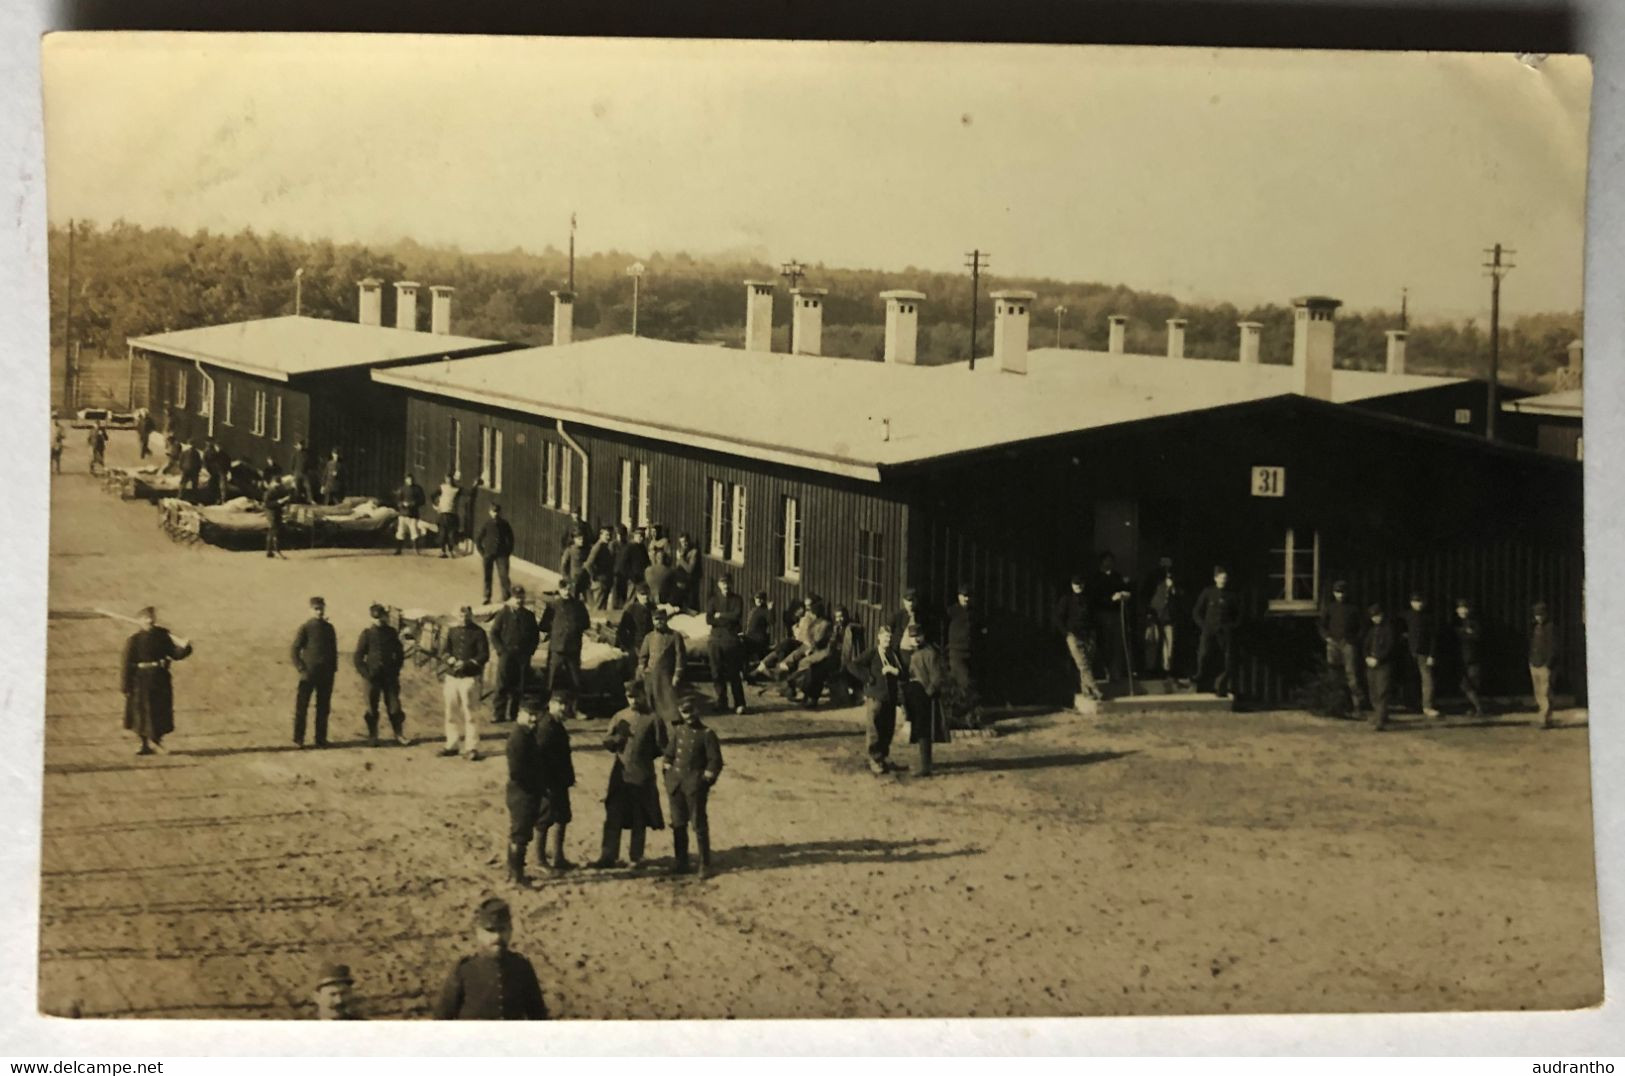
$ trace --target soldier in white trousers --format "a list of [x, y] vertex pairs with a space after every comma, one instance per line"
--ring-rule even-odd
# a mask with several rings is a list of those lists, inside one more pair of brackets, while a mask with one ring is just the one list
[[460, 608], [462, 622], [447, 630], [441, 649], [445, 670], [443, 689], [446, 744], [440, 753], [441, 757], [453, 757], [461, 753], [471, 761], [478, 760], [479, 724], [477, 705], [479, 689], [491, 653], [486, 631], [475, 623], [471, 606], [465, 605]]

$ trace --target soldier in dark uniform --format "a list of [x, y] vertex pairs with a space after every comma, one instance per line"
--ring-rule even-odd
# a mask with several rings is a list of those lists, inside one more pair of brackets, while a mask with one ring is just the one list
[[174, 729], [172, 684], [169, 669], [171, 664], [192, 655], [191, 643], [156, 625], [156, 615], [153, 607], [145, 607], [137, 615], [142, 629], [128, 638], [123, 653], [121, 687], [125, 700], [124, 727], [136, 733], [141, 742], [137, 755], [152, 755], [155, 747], [162, 750], [162, 739]]
[[399, 690], [399, 675], [404, 662], [404, 651], [397, 630], [387, 623], [387, 608], [380, 604], [373, 604], [369, 611], [373, 621], [361, 634], [355, 650], [354, 664], [368, 686], [368, 701], [365, 719], [369, 740], [373, 746], [378, 746], [379, 700], [383, 699], [396, 742], [402, 746], [410, 746], [411, 741], [404, 736], [404, 712], [401, 706]]
[[1487, 715], [1480, 693], [1482, 678], [1482, 655], [1483, 627], [1469, 600], [1459, 596], [1455, 602], [1455, 617], [1452, 625], [1456, 659], [1459, 664], [1460, 687], [1471, 707], [1473, 716], [1481, 718]]
[[314, 997], [318, 1020], [359, 1020], [363, 1018], [353, 1009], [352, 997], [353, 980], [348, 965], [330, 963], [323, 966], [314, 987]]
[[699, 877], [703, 879], [710, 875], [711, 853], [707, 803], [710, 789], [718, 779], [723, 766], [720, 743], [714, 731], [705, 726], [701, 720], [694, 699], [685, 699], [679, 704], [678, 713], [682, 722], [673, 732], [664, 754], [666, 764], [664, 770], [673, 829], [675, 860], [673, 874], [684, 874], [690, 870], [688, 832], [688, 824], [693, 823], [698, 845]]
[[1396, 655], [1396, 635], [1393, 624], [1388, 620], [1381, 605], [1374, 603], [1367, 609], [1370, 625], [1363, 641], [1363, 650], [1367, 684], [1373, 711], [1370, 727], [1375, 731], [1383, 731], [1387, 724], [1394, 659]]
[[569, 733], [564, 724], [574, 702], [574, 696], [562, 690], [552, 693], [548, 700], [546, 713], [538, 724], [536, 732], [542, 781], [537, 824], [539, 858], [547, 862], [553, 875], [558, 876], [576, 866], [563, 855], [567, 826], [573, 819], [569, 790], [575, 782]]
[[875, 644], [847, 664], [847, 672], [859, 682], [866, 707], [868, 767], [877, 777], [901, 768], [890, 760], [889, 752], [895, 729], [897, 708], [900, 701], [904, 667], [901, 657], [893, 644], [891, 627], [883, 624], [877, 632]]
[[1556, 727], [1552, 711], [1551, 692], [1553, 672], [1559, 651], [1556, 629], [1551, 620], [1548, 605], [1540, 600], [1531, 606], [1531, 621], [1528, 637], [1528, 661], [1533, 697], [1544, 730]]
[[211, 503], [223, 504], [227, 498], [227, 485], [231, 464], [230, 456], [218, 442], [210, 441], [209, 446], [204, 456], [204, 464], [210, 474], [209, 497]]
[[293, 730], [293, 742], [302, 748], [304, 744], [309, 707], [313, 694], [315, 699], [314, 745], [319, 748], [328, 746], [328, 724], [332, 691], [338, 662], [335, 628], [326, 618], [325, 599], [313, 596], [309, 603], [312, 615], [297, 631], [292, 647], [292, 660], [299, 674]]
[[[508, 601], [512, 591], [509, 573], [510, 558], [515, 547], [515, 537], [511, 525], [501, 514], [501, 506], [493, 503], [489, 509], [489, 518], [481, 526], [473, 539], [482, 559], [484, 590], [484, 602], [489, 604], [492, 597], [492, 578], [495, 571], [500, 586], [503, 600]], [[475, 499], [472, 493], [467, 499], [471, 505]]]
[[295, 496], [291, 478], [280, 478], [267, 486], [263, 499], [263, 506], [267, 519], [266, 557], [282, 557], [280, 542], [284, 512]]
[[531, 661], [540, 643], [540, 628], [534, 613], [526, 606], [526, 594], [523, 587], [514, 587], [491, 624], [490, 637], [497, 658], [495, 690], [493, 694], [493, 722], [500, 723], [513, 720], [519, 711], [521, 697], [531, 674]]
[[618, 715], [603, 743], [605, 749], [615, 754], [605, 799], [605, 820], [600, 855], [590, 866], [599, 870], [617, 866], [622, 830], [631, 829], [629, 856], [634, 870], [642, 865], [647, 830], [665, 828], [655, 776], [655, 761], [662, 756], [669, 741], [665, 724], [656, 717], [643, 697], [642, 686], [637, 680], [626, 683], [627, 710]]
[[1360, 651], [1359, 645], [1364, 624], [1361, 611], [1345, 597], [1347, 586], [1343, 580], [1335, 580], [1332, 586], [1333, 598], [1321, 612], [1318, 623], [1319, 633], [1326, 646], [1326, 660], [1329, 667], [1342, 670], [1345, 676], [1352, 710], [1357, 713], [1363, 708], [1358, 673], [1360, 663], [1356, 656]]
[[395, 538], [395, 555], [402, 555], [404, 542], [409, 540], [415, 556], [419, 551], [418, 543], [423, 532], [419, 516], [426, 502], [426, 495], [423, 487], [416, 483], [413, 474], [407, 473], [404, 477], [402, 486], [397, 489], [395, 494], [397, 517], [397, 526]]
[[491, 897], [481, 903], [475, 915], [474, 931], [478, 952], [460, 959], [443, 986], [435, 1007], [434, 1018], [438, 1020], [544, 1020], [549, 1018], [535, 970], [528, 959], [510, 949], [512, 926], [510, 908], [501, 898]]
[[151, 455], [150, 438], [155, 429], [155, 424], [150, 414], [146, 409], [142, 409], [139, 413], [136, 426], [139, 450], [139, 458], [144, 460]]
[[733, 713], [745, 713], [745, 699], [742, 672], [744, 649], [742, 639], [744, 629], [745, 607], [743, 597], [732, 590], [732, 578], [725, 574], [718, 578], [715, 593], [706, 600], [705, 619], [710, 628], [707, 644], [707, 653], [715, 691], [717, 711], [725, 713], [729, 710], [729, 691], [733, 691]]
[[623, 610], [617, 627], [615, 643], [617, 648], [631, 655], [635, 661], [643, 640], [653, 628], [653, 599], [648, 585], [639, 581], [633, 588], [630, 600]]
[[746, 667], [752, 667], [768, 653], [772, 645], [772, 616], [768, 592], [759, 590], [753, 597], [752, 605], [746, 615], [744, 632], [742, 638], [743, 651], [742, 657]]
[[928, 640], [919, 624], [912, 624], [907, 630], [913, 644], [911, 656], [907, 658], [902, 689], [902, 702], [910, 727], [910, 741], [917, 745], [918, 763], [915, 776], [930, 777], [933, 772], [934, 744], [951, 742], [951, 736], [941, 708], [940, 695], [947, 676], [945, 661], [939, 649]]
[[1086, 590], [1096, 641], [1096, 659], [1100, 664], [1100, 670], [1110, 680], [1122, 680], [1128, 676], [1128, 658], [1124, 629], [1127, 622], [1126, 605], [1132, 595], [1127, 579], [1115, 569], [1115, 558], [1110, 552], [1100, 555], [1098, 571], [1089, 579]]
[[948, 614], [944, 636], [944, 647], [948, 660], [952, 725], [963, 728], [980, 727], [977, 674], [988, 630], [978, 609], [973, 604], [972, 586], [963, 582], [958, 588], [957, 601]]
[[1435, 707], [1435, 672], [1438, 629], [1432, 613], [1426, 609], [1426, 600], [1420, 591], [1413, 591], [1410, 596], [1409, 607], [1402, 615], [1408, 652], [1416, 674], [1417, 692], [1413, 699], [1422, 715], [1436, 719], [1441, 715]]
[[581, 690], [581, 653], [584, 636], [590, 625], [590, 613], [580, 597], [580, 582], [567, 579], [560, 583], [560, 599], [547, 607], [538, 629], [548, 637], [548, 655], [547, 684], [549, 692], [566, 687], [574, 693]]
[[509, 735], [506, 748], [509, 779], [506, 788], [506, 801], [510, 818], [509, 840], [507, 851], [508, 880], [517, 886], [528, 886], [528, 879], [524, 873], [524, 864], [529, 844], [535, 831], [545, 789], [540, 747], [537, 737], [538, 708], [532, 703], [521, 708], [514, 728]]
[[1221, 669], [1210, 685], [1213, 693], [1220, 698], [1229, 697], [1232, 688], [1237, 660], [1235, 633], [1241, 618], [1239, 597], [1228, 588], [1228, 572], [1224, 566], [1215, 566], [1212, 585], [1202, 591], [1193, 607], [1192, 617], [1199, 634], [1197, 664], [1193, 684], [1199, 692], [1214, 658], [1219, 658]]
[[195, 499], [198, 493], [200, 477], [203, 466], [203, 457], [198, 449], [189, 441], [183, 444], [177, 458], [177, 465], [180, 477], [178, 492], [183, 500], [189, 491]]
[[339, 449], [333, 448], [328, 459], [323, 466], [321, 474], [321, 492], [322, 502], [327, 505], [339, 504], [344, 495], [344, 481], [343, 466]]
[[630, 600], [633, 588], [644, 583], [646, 571], [649, 565], [649, 555], [645, 540], [645, 528], [639, 527], [634, 530], [629, 540], [620, 545], [615, 554], [615, 600], [617, 604]]
[[88, 441], [91, 451], [89, 470], [91, 474], [95, 474], [105, 466], [105, 450], [108, 439], [108, 432], [101, 421], [97, 421], [88, 436]]
[[294, 479], [296, 493], [303, 502], [314, 503], [310, 473], [311, 466], [308, 452], [303, 440], [295, 440], [290, 464], [289, 473]]
[[[260, 473], [261, 482], [264, 489], [268, 490], [272, 485], [285, 476], [285, 472], [272, 456], [267, 456], [264, 465]], [[289, 485], [291, 490], [294, 484], [290, 476], [286, 476], [290, 478]]]

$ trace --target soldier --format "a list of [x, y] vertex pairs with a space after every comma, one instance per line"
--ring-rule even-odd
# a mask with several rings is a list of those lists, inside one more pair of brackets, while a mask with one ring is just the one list
[[1435, 707], [1435, 652], [1438, 640], [1438, 630], [1432, 614], [1426, 609], [1426, 600], [1420, 591], [1411, 591], [1408, 610], [1402, 615], [1408, 651], [1417, 673], [1418, 692], [1416, 696], [1420, 713], [1429, 718], [1438, 718], [1441, 714]]
[[673, 572], [670, 566], [670, 552], [667, 548], [649, 549], [649, 563], [644, 573], [644, 582], [651, 592], [656, 605], [674, 604], [675, 589]]
[[409, 540], [415, 555], [419, 552], [418, 543], [422, 533], [422, 526], [419, 515], [426, 502], [426, 498], [423, 488], [416, 483], [412, 473], [406, 473], [402, 485], [396, 492], [397, 527], [395, 538], [395, 555], [402, 555], [404, 542]]
[[888, 625], [882, 625], [877, 632], [875, 644], [849, 663], [846, 670], [860, 683], [866, 709], [868, 767], [873, 774], [881, 776], [902, 768], [890, 760], [889, 752], [895, 729], [897, 705], [899, 701], [903, 669], [901, 657], [892, 643], [892, 631]]
[[191, 643], [156, 625], [155, 609], [149, 606], [142, 609], [136, 617], [142, 629], [127, 639], [123, 653], [121, 689], [125, 697], [124, 727], [136, 733], [141, 741], [137, 755], [152, 755], [155, 749], [163, 750], [162, 740], [174, 729], [172, 684], [169, 669], [172, 664], [192, 655]]
[[528, 959], [510, 949], [512, 931], [511, 912], [506, 902], [494, 896], [483, 901], [475, 913], [474, 936], [478, 951], [461, 959], [452, 971], [442, 989], [435, 1008], [434, 1018], [438, 1020], [544, 1020], [549, 1018], [535, 970]]
[[719, 778], [723, 765], [720, 743], [714, 731], [702, 724], [694, 699], [684, 699], [677, 708], [682, 725], [675, 729], [666, 748], [664, 773], [673, 828], [675, 861], [672, 874], [686, 874], [690, 870], [688, 826], [692, 821], [697, 841], [700, 879], [710, 877], [711, 851], [707, 808], [709, 791]]
[[[490, 656], [489, 642], [484, 629], [475, 623], [471, 606], [465, 605], [460, 608], [461, 622], [448, 630], [443, 638], [441, 651], [446, 672], [442, 686], [444, 712], [445, 744], [440, 757], [455, 757], [459, 752], [459, 745], [469, 761], [478, 761], [479, 728], [476, 704], [478, 688]], [[461, 723], [457, 715], [461, 709]]]
[[[285, 477], [285, 473], [272, 455], [265, 458], [265, 464], [260, 473], [261, 482], [264, 490], [268, 490], [273, 484]], [[290, 479], [289, 483], [290, 489], [294, 486], [290, 476], [286, 476]]]
[[331, 451], [328, 459], [323, 466], [321, 477], [321, 495], [323, 503], [330, 505], [338, 504], [344, 496], [344, 476], [340, 450], [335, 447]]
[[615, 646], [633, 657], [635, 661], [643, 640], [653, 627], [653, 597], [647, 584], [639, 581], [633, 589], [630, 600], [622, 612], [617, 628]]
[[742, 637], [743, 651], [741, 656], [746, 666], [754, 667], [769, 651], [772, 645], [772, 613], [768, 592], [764, 590], [754, 594], [751, 609], [746, 613], [745, 629]]
[[328, 746], [328, 724], [332, 690], [338, 662], [335, 628], [326, 618], [325, 600], [320, 596], [309, 599], [311, 616], [297, 631], [292, 647], [292, 661], [299, 675], [293, 730], [293, 742], [303, 749], [311, 697], [315, 698], [314, 744], [318, 749]]
[[745, 608], [743, 598], [732, 590], [732, 578], [725, 574], [718, 578], [715, 593], [707, 599], [705, 619], [710, 628], [707, 644], [707, 653], [716, 695], [717, 712], [726, 713], [729, 708], [729, 690], [733, 696], [733, 713], [745, 714], [745, 698], [742, 678], [743, 650], [742, 636], [744, 628]]
[[1085, 592], [1085, 582], [1082, 574], [1074, 574], [1071, 579], [1069, 592], [1061, 597], [1057, 603], [1053, 617], [1054, 626], [1063, 633], [1068, 652], [1077, 671], [1079, 695], [1085, 699], [1098, 700], [1104, 697], [1093, 674], [1094, 625], [1089, 599]]
[[1342, 580], [1335, 580], [1332, 586], [1333, 599], [1323, 608], [1318, 621], [1318, 631], [1325, 644], [1327, 667], [1341, 670], [1345, 676], [1352, 711], [1357, 713], [1364, 709], [1358, 675], [1359, 662], [1357, 657], [1363, 625], [1360, 611], [1346, 596], [1347, 584]]
[[514, 534], [511, 526], [501, 515], [501, 505], [493, 503], [490, 507], [487, 521], [482, 524], [475, 538], [475, 544], [482, 558], [484, 589], [484, 604], [490, 604], [492, 597], [492, 577], [494, 570], [499, 580], [503, 600], [507, 601], [511, 594], [509, 571], [509, 561], [515, 546]]
[[1555, 728], [1550, 697], [1552, 677], [1558, 652], [1558, 643], [1554, 626], [1550, 619], [1546, 602], [1538, 601], [1531, 606], [1532, 621], [1529, 633], [1528, 661], [1532, 690], [1543, 729]]
[[649, 555], [645, 540], [645, 528], [639, 527], [634, 529], [629, 539], [618, 547], [615, 558], [615, 602], [620, 604], [630, 600], [633, 589], [645, 581], [645, 573], [649, 565]]
[[198, 494], [200, 477], [203, 466], [202, 454], [189, 440], [182, 444], [177, 460], [177, 465], [180, 476], [178, 491], [180, 497], [186, 500], [186, 494], [190, 492], [195, 500]]
[[534, 703], [527, 703], [520, 711], [514, 728], [509, 734], [506, 749], [509, 779], [506, 788], [506, 801], [510, 819], [509, 838], [507, 849], [507, 878], [512, 884], [523, 887], [530, 884], [524, 872], [525, 857], [540, 813], [541, 798], [544, 792], [540, 748], [536, 733], [539, 714]]
[[1127, 579], [1115, 569], [1115, 557], [1110, 552], [1100, 555], [1098, 571], [1089, 580], [1086, 591], [1094, 625], [1094, 636], [1100, 670], [1111, 680], [1126, 679], [1129, 673], [1125, 634], [1127, 603], [1132, 596]]
[[285, 476], [269, 484], [264, 492], [263, 507], [267, 520], [266, 557], [286, 557], [280, 550], [280, 540], [285, 510], [295, 497], [292, 478]]
[[637, 668], [639, 678], [643, 681], [650, 706], [658, 717], [669, 725], [676, 725], [678, 717], [678, 688], [681, 684], [687, 656], [683, 637], [669, 628], [669, 614], [665, 608], [657, 606], [653, 609], [653, 628], [640, 645]]
[[1214, 568], [1213, 584], [1202, 591], [1193, 607], [1192, 617], [1199, 634], [1197, 668], [1193, 679], [1195, 688], [1199, 691], [1214, 657], [1218, 657], [1221, 665], [1220, 673], [1212, 680], [1212, 691], [1219, 699], [1230, 696], [1236, 665], [1235, 633], [1240, 621], [1240, 602], [1234, 592], [1228, 589], [1228, 570], [1221, 565]]
[[583, 594], [590, 592], [591, 578], [588, 566], [588, 552], [585, 535], [581, 532], [572, 530], [567, 536], [567, 543], [561, 556], [559, 570], [561, 585], [570, 585]]
[[1487, 716], [1480, 694], [1481, 672], [1482, 624], [1472, 609], [1471, 602], [1465, 596], [1455, 599], [1455, 618], [1453, 624], [1456, 659], [1459, 663], [1460, 687], [1471, 707], [1474, 718]]
[[497, 658], [495, 690], [493, 694], [493, 722], [500, 723], [513, 720], [519, 709], [521, 697], [531, 673], [531, 662], [540, 642], [540, 629], [534, 614], [527, 606], [525, 589], [520, 585], [507, 594], [504, 607], [499, 610], [492, 623], [490, 636]]
[[227, 485], [231, 464], [230, 456], [219, 443], [211, 440], [203, 458], [204, 465], [210, 473], [209, 498], [213, 504], [223, 504], [227, 498]]
[[643, 697], [640, 682], [630, 681], [625, 685], [628, 710], [617, 717], [602, 745], [615, 754], [605, 799], [605, 818], [600, 855], [589, 867], [607, 870], [618, 865], [621, 831], [631, 829], [629, 855], [633, 870], [642, 867], [647, 829], [664, 829], [655, 774], [655, 762], [663, 755], [669, 739], [665, 724], [655, 716]]
[[313, 495], [310, 474], [311, 466], [308, 452], [304, 440], [295, 440], [288, 473], [293, 477], [296, 493], [303, 502], [312, 503], [316, 500]]
[[440, 542], [440, 556], [443, 560], [454, 553], [459, 537], [459, 529], [457, 509], [459, 497], [461, 493], [453, 474], [447, 474], [436, 492], [434, 503]]
[[945, 644], [953, 699], [954, 723], [962, 727], [980, 727], [977, 673], [988, 631], [979, 610], [973, 606], [972, 586], [963, 582], [958, 588], [956, 605], [950, 611], [945, 632]]
[[912, 637], [912, 656], [907, 658], [902, 689], [903, 708], [910, 725], [910, 741], [917, 745], [919, 759], [916, 776], [929, 778], [933, 772], [933, 750], [935, 743], [950, 743], [951, 737], [941, 706], [940, 695], [947, 678], [946, 663], [941, 651], [927, 639], [920, 624], [911, 624], [907, 630]]
[[1172, 557], [1161, 557], [1159, 567], [1146, 587], [1147, 605], [1147, 630], [1145, 643], [1146, 675], [1158, 669], [1162, 672], [1166, 688], [1171, 691], [1177, 678], [1174, 660], [1176, 641], [1180, 632], [1186, 598], [1184, 589], [1176, 581]]
[[702, 569], [699, 549], [694, 545], [691, 537], [686, 532], [679, 534], [672, 562], [672, 572], [673, 602], [683, 609], [697, 608], [700, 596], [703, 592]]
[[552, 875], [557, 877], [576, 866], [563, 855], [567, 827], [573, 818], [569, 790], [575, 783], [569, 733], [563, 722], [571, 713], [575, 696], [563, 690], [552, 693], [547, 702], [546, 713], [538, 724], [536, 733], [541, 779], [541, 796], [536, 827], [538, 838], [538, 858], [548, 863]]
[[1386, 619], [1383, 606], [1374, 602], [1367, 611], [1371, 625], [1363, 640], [1363, 650], [1367, 681], [1373, 713], [1371, 727], [1373, 731], [1383, 731], [1387, 723], [1396, 639], [1393, 625]]
[[918, 588], [910, 586], [903, 591], [901, 608], [896, 611], [889, 620], [894, 639], [898, 643], [900, 655], [906, 662], [910, 660], [912, 652], [910, 625], [920, 628], [919, 635], [923, 641], [934, 644], [939, 641], [935, 626], [928, 618], [926, 610], [920, 605]]
[[51, 446], [51, 467], [53, 472], [60, 474], [66, 436], [60, 422], [53, 421], [53, 430]]
[[548, 688], [549, 692], [565, 687], [575, 693], [581, 690], [581, 652], [584, 636], [590, 625], [590, 613], [578, 596], [581, 589], [579, 581], [564, 580], [560, 587], [560, 597], [557, 603], [549, 605], [542, 617], [539, 630], [548, 636]]
[[95, 474], [105, 467], [105, 450], [108, 439], [108, 433], [102, 422], [98, 420], [94, 425], [87, 439], [91, 449], [91, 455], [89, 470], [91, 474]]
[[314, 998], [318, 1020], [358, 1020], [363, 1019], [354, 1010], [352, 1000], [353, 981], [348, 965], [334, 963], [324, 964], [314, 986]]
[[613, 529], [607, 525], [600, 528], [597, 540], [587, 552], [586, 561], [586, 570], [590, 578], [592, 604], [594, 609], [607, 610], [614, 587], [616, 551], [616, 544]]
[[151, 436], [155, 431], [155, 424], [148, 411], [144, 408], [138, 411], [136, 429], [139, 451], [139, 458], [144, 460], [151, 455], [150, 440]]
[[360, 635], [354, 655], [354, 665], [368, 686], [367, 708], [364, 715], [369, 742], [378, 747], [379, 701], [383, 700], [396, 741], [400, 746], [411, 746], [411, 741], [404, 736], [404, 712], [401, 706], [399, 690], [399, 674], [406, 657], [397, 630], [387, 623], [388, 610], [384, 605], [374, 603], [369, 610], [372, 622]]

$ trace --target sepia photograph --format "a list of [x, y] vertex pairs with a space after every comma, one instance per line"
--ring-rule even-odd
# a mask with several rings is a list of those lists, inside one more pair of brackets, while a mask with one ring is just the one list
[[49, 539], [37, 948], [39, 1012], [53, 1018], [268, 1020], [730, 1020], [1402, 1013], [1589, 1009], [1604, 1001], [1587, 693], [1583, 315], [1591, 64], [1584, 56], [965, 44], [85, 32], [49, 34], [42, 47], [50, 346], [49, 507]]

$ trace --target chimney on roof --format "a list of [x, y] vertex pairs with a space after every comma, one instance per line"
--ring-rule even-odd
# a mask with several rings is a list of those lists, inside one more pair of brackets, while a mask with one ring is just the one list
[[994, 357], [1003, 372], [1026, 375], [1029, 338], [1029, 321], [1031, 307], [1037, 296], [1033, 291], [1004, 289], [991, 292], [991, 297], [994, 301], [994, 330], [993, 347]]
[[1260, 352], [1262, 323], [1251, 321], [1242, 321], [1237, 323], [1240, 332], [1238, 357], [1241, 364], [1257, 365], [1260, 361]]
[[772, 322], [773, 298], [777, 283], [770, 280], [746, 280], [746, 313], [744, 347], [747, 351], [772, 352]]
[[794, 349], [796, 353], [816, 356], [821, 355], [822, 306], [829, 289], [812, 287], [798, 287], [791, 289], [792, 313], [792, 333], [794, 340]]
[[1295, 391], [1304, 396], [1324, 400], [1331, 400], [1335, 349], [1335, 312], [1341, 304], [1340, 300], [1322, 296], [1294, 297], [1294, 351]]
[[451, 331], [451, 297], [454, 287], [446, 285], [431, 285], [431, 333], [449, 335]]
[[1385, 334], [1386, 338], [1386, 358], [1385, 365], [1386, 373], [1393, 375], [1402, 375], [1406, 373], [1406, 350], [1407, 332], [1403, 330], [1387, 330]]
[[1188, 320], [1181, 318], [1171, 318], [1166, 321], [1168, 331], [1167, 348], [1168, 358], [1179, 359], [1184, 357], [1185, 332]]
[[405, 330], [417, 331], [417, 296], [420, 284], [410, 281], [397, 281], [394, 286], [397, 294], [396, 319], [396, 328]]
[[381, 282], [378, 278], [368, 277], [358, 282], [359, 293], [358, 312], [358, 322], [364, 325], [381, 326]]
[[1109, 327], [1108, 352], [1112, 354], [1123, 354], [1125, 349], [1125, 340], [1127, 317], [1122, 315], [1110, 315], [1108, 319]]
[[568, 290], [556, 290], [551, 292], [555, 300], [553, 323], [553, 346], [562, 346], [570, 344], [573, 338], [573, 314], [575, 293]]
[[1573, 376], [1578, 377], [1583, 373], [1583, 339], [1576, 338], [1567, 345], [1568, 369]]
[[926, 298], [922, 292], [907, 290], [889, 290], [879, 293], [886, 302], [884, 357], [885, 362], [913, 365], [917, 363], [917, 336], [918, 304]]

